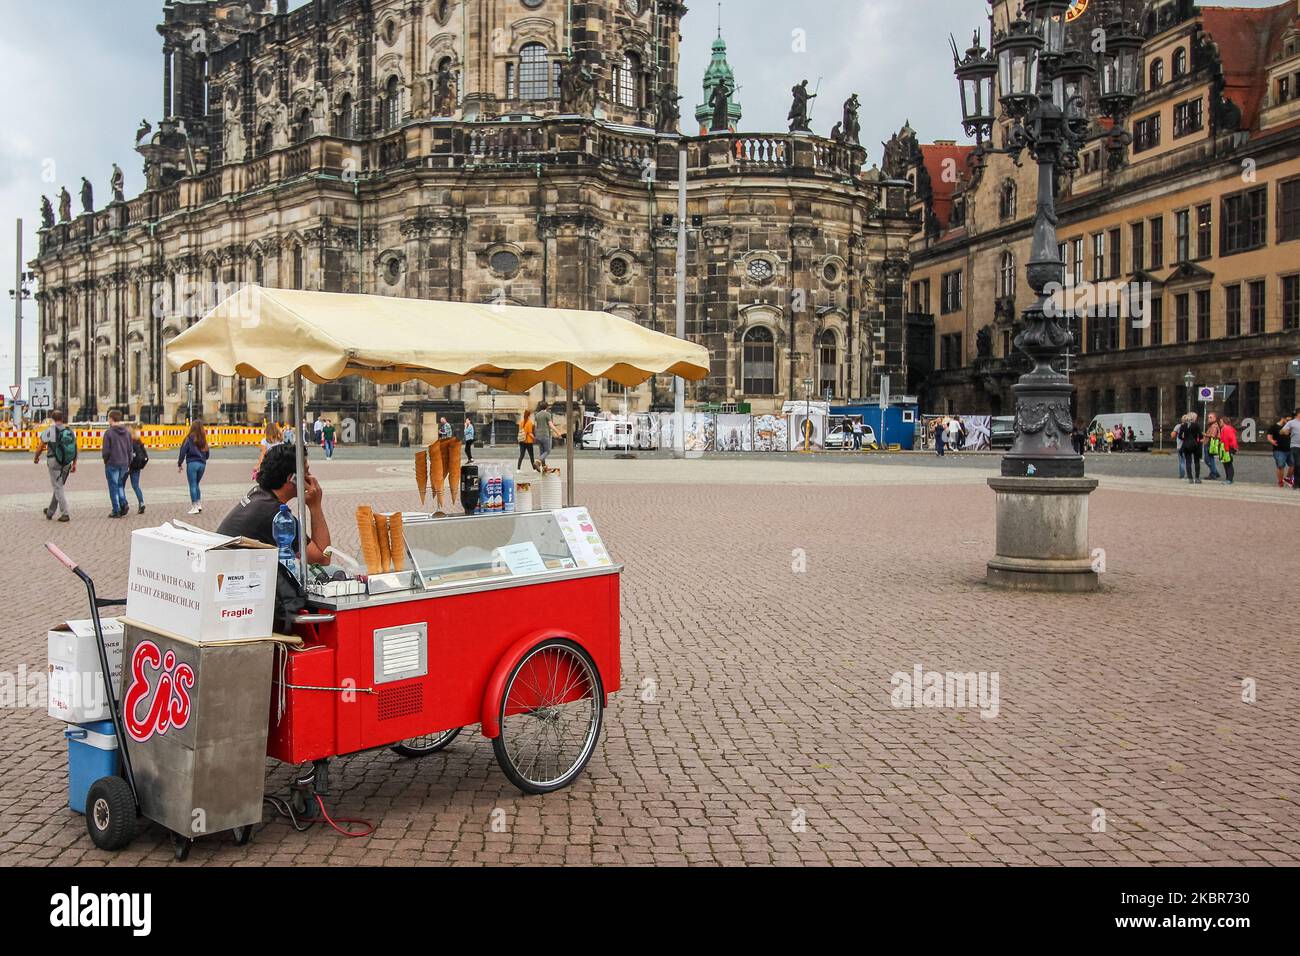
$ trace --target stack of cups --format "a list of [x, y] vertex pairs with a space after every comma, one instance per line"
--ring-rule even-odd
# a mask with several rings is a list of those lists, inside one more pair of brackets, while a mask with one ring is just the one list
[[519, 471], [514, 475], [515, 487], [515, 512], [530, 512], [536, 509], [534, 494], [538, 477], [533, 473]]
[[538, 497], [540, 510], [546, 511], [561, 510], [564, 506], [564, 483], [558, 470], [542, 477], [540, 481], [540, 493]]

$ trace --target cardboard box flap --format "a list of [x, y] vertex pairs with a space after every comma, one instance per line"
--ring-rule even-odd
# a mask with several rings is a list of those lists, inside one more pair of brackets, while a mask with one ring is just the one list
[[[79, 638], [93, 638], [95, 634], [93, 621], [87, 620], [70, 620], [50, 628], [49, 631], [57, 633], [68, 632]], [[124, 629], [120, 618], [101, 618], [101, 628], [106, 637], [110, 635], [120, 635]]]
[[205, 551], [246, 548], [253, 549], [264, 549], [274, 547], [265, 543], [244, 537], [221, 535], [175, 519], [154, 528], [137, 529], [133, 533], [160, 540], [173, 542], [196, 550]]

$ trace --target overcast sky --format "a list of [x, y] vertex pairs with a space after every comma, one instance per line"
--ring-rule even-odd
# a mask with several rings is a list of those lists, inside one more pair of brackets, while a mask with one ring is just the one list
[[[24, 260], [34, 256], [41, 193], [55, 201], [60, 185], [67, 185], [78, 211], [80, 177], [91, 178], [98, 207], [109, 197], [108, 178], [115, 160], [126, 173], [128, 198], [144, 187], [139, 158], [133, 151], [135, 129], [142, 118], [158, 123], [162, 92], [161, 40], [154, 28], [161, 19], [162, 0], [0, 0], [0, 122], [0, 290], [13, 288], [15, 219], [24, 219]], [[827, 135], [851, 91], [862, 97], [862, 140], [879, 164], [881, 142], [910, 118], [923, 141], [959, 137], [958, 108], [947, 43], [949, 31], [964, 39], [985, 21], [986, 0], [723, 0], [722, 26], [743, 109], [742, 131], [785, 131], [790, 88], [803, 78], [821, 89], [813, 114], [814, 131]], [[682, 61], [683, 129], [689, 132], [718, 22], [717, 0], [688, 0]], [[13, 304], [7, 293], [0, 302], [0, 387], [13, 382]], [[35, 302], [24, 308], [24, 380], [35, 372]], [[1277, 0], [1234, 0], [1237, 6], [1273, 6]]]

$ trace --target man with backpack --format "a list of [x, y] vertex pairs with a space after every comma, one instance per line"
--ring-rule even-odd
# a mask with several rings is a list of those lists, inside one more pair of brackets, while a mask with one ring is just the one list
[[34, 460], [38, 465], [43, 454], [48, 454], [48, 469], [53, 492], [50, 505], [43, 511], [48, 520], [53, 520], [57, 509], [60, 522], [69, 522], [70, 518], [64, 486], [70, 474], [75, 472], [78, 451], [75, 433], [64, 424], [64, 417], [61, 411], [56, 410], [51, 413], [52, 424], [39, 434], [39, 443]]

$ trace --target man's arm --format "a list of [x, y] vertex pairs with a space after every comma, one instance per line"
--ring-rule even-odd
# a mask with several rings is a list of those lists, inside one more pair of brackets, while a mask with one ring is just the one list
[[306, 484], [305, 500], [310, 516], [311, 536], [307, 545], [307, 563], [328, 565], [331, 559], [324, 553], [331, 543], [330, 531], [323, 510], [323, 493], [319, 484], [314, 477], [308, 477]]

